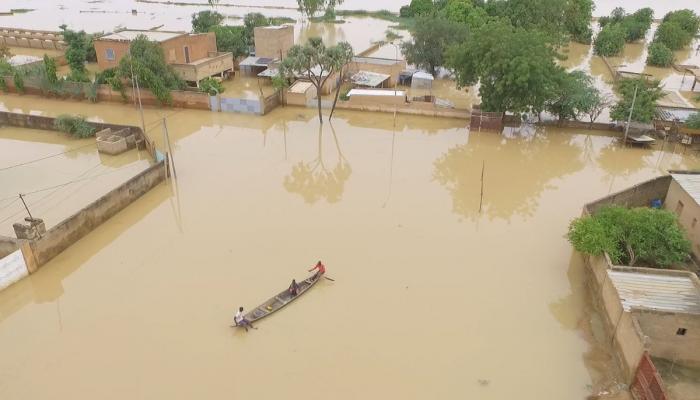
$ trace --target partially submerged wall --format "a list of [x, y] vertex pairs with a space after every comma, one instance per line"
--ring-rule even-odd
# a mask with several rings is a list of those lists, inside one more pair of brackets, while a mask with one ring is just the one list
[[693, 368], [700, 368], [700, 315], [674, 313], [648, 310], [633, 310], [632, 312], [644, 334], [650, 338], [649, 346], [651, 355], [669, 360], [677, 364]]
[[98, 226], [113, 216], [160, 183], [166, 179], [166, 161], [162, 160], [122, 184], [47, 231], [40, 239], [30, 242], [31, 250], [39, 266], [41, 266], [86, 235]]
[[606, 197], [584, 205], [584, 213], [593, 214], [606, 205], [620, 205], [628, 207], [641, 207], [650, 205], [652, 200], [658, 199], [665, 200], [672, 180], [671, 175], [666, 175], [646, 181], [619, 192], [614, 193]]
[[0, 235], [0, 258], [3, 258], [17, 250], [19, 247], [18, 240], [14, 238]]

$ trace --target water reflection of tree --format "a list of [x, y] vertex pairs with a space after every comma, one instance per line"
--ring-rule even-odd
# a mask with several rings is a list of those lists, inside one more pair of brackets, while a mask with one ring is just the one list
[[[539, 133], [527, 141], [522, 139], [504, 140], [489, 133], [481, 133], [472, 136], [469, 143], [451, 148], [435, 162], [435, 179], [449, 190], [453, 199], [453, 212], [475, 220], [479, 214], [482, 163], [485, 162], [483, 208], [483, 213], [492, 218], [509, 219], [512, 215], [531, 216], [536, 209], [538, 198], [550, 180], [582, 169], [584, 165], [581, 155], [581, 149], [573, 143], [569, 135], [555, 134], [547, 135]], [[487, 142], [483, 146], [480, 142]]]
[[337, 151], [338, 157], [338, 161], [334, 167], [328, 168], [323, 159], [323, 126], [319, 126], [318, 137], [318, 155], [313, 161], [309, 162], [301, 161], [293, 166], [291, 172], [284, 180], [284, 186], [287, 191], [301, 195], [307, 203], [311, 204], [315, 203], [321, 199], [325, 199], [329, 203], [335, 203], [341, 200], [345, 185], [352, 172], [351, 167], [341, 150], [339, 142], [332, 124], [329, 124]]
[[610, 175], [614, 176], [623, 175], [628, 175], [639, 171], [649, 166], [644, 156], [651, 152], [645, 149], [622, 146], [618, 140], [614, 140], [605, 147], [601, 149], [597, 158], [597, 162], [603, 170]]

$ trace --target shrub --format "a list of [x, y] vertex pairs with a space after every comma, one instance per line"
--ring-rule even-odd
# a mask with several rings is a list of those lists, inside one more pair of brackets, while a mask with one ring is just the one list
[[674, 60], [674, 54], [672, 50], [668, 48], [665, 44], [658, 42], [654, 42], [649, 46], [648, 53], [647, 64], [652, 66], [667, 67], [672, 65]]
[[690, 255], [691, 243], [687, 238], [684, 230], [678, 223], [676, 215], [668, 210], [647, 208], [638, 208], [630, 209], [619, 206], [607, 206], [598, 211], [595, 215], [582, 217], [574, 220], [570, 225], [567, 237], [576, 250], [585, 254], [597, 256], [606, 253], [610, 256], [612, 262], [617, 264], [622, 263], [629, 265], [641, 262], [649, 266], [665, 268], [686, 261]]
[[211, 77], [201, 80], [199, 86], [200, 90], [207, 93], [211, 96], [213, 96], [221, 93], [225, 90], [222, 84], [217, 80]]
[[427, 15], [432, 13], [434, 7], [432, 1], [433, 0], [411, 0], [410, 7], [413, 16], [420, 16]]
[[76, 116], [65, 114], [61, 114], [54, 120], [54, 127], [61, 132], [67, 133], [77, 138], [85, 138], [94, 136], [96, 129], [82, 116]]
[[16, 89], [18, 93], [23, 93], [25, 92], [25, 88], [23, 76], [19, 70], [15, 69], [13, 75], [13, 81]]
[[685, 47], [691, 43], [693, 39], [693, 36], [682, 28], [677, 22], [667, 21], [661, 24], [658, 28], [655, 35], [654, 41], [662, 43], [672, 50], [679, 50]]
[[685, 125], [690, 128], [695, 129], [700, 129], [700, 112], [698, 112], [693, 114], [686, 120]]
[[409, 18], [414, 16], [411, 7], [406, 5], [401, 7], [399, 13], [400, 17], [405, 18]]
[[684, 9], [671, 12], [665, 15], [662, 23], [671, 22], [678, 24], [681, 28], [692, 36], [695, 36], [700, 28], [700, 18], [692, 11], [688, 9]]
[[624, 48], [626, 35], [624, 29], [618, 24], [608, 24], [601, 30], [595, 40], [594, 47], [595, 53], [602, 56], [615, 56], [621, 54]]

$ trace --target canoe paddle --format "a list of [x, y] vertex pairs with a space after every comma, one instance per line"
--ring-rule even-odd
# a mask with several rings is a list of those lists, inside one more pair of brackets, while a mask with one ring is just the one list
[[324, 275], [324, 278], [330, 281], [335, 282], [335, 280]]

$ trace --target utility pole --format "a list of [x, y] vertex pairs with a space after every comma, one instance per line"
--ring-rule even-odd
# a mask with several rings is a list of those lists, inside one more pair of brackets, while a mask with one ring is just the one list
[[623, 145], [627, 146], [627, 141], [629, 128], [631, 121], [633, 110], [635, 105], [638, 88], [638, 83], [635, 87], [635, 92], [634, 90], [633, 98], [629, 114], [626, 127], [625, 128], [624, 140]]
[[23, 204], [31, 220], [33, 221], [34, 219], [24, 199], [22, 194], [20, 192], [19, 197]]

